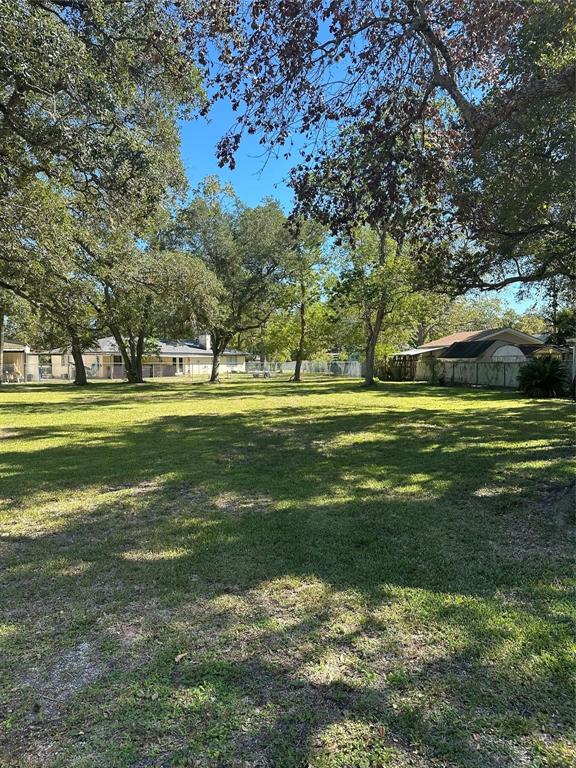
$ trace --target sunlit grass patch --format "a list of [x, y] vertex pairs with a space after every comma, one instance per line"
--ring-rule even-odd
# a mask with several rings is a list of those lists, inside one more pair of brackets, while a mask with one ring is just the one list
[[220, 767], [328, 768], [392, 766], [400, 768], [565, 766], [572, 747], [573, 598], [570, 484], [572, 477], [568, 403], [523, 401], [510, 392], [483, 392], [394, 383], [366, 391], [352, 382], [314, 380], [295, 387], [283, 381], [226, 383], [217, 387], [192, 386], [183, 380], [136, 387], [97, 383], [82, 391], [67, 386], [6, 388], [2, 393], [0, 536], [1, 575], [0, 676], [2, 687], [0, 765], [55, 768]]

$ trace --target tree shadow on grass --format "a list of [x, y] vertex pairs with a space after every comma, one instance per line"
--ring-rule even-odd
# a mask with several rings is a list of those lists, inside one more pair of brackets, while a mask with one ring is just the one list
[[[3, 644], [23, 643], [30, 627], [40, 624], [65, 646], [88, 642], [111, 649], [113, 659], [97, 682], [65, 703], [68, 730], [86, 733], [102, 764], [116, 764], [121, 749], [130, 747], [141, 759], [159, 742], [171, 761], [149, 760], [151, 765], [187, 764], [202, 755], [212, 765], [302, 766], [338, 748], [338, 740], [346, 739], [350, 765], [361, 764], [368, 754], [388, 753], [395, 766], [408, 755], [415, 765], [512, 766], [520, 763], [510, 743], [546, 730], [561, 734], [571, 720], [568, 662], [570, 625], [562, 622], [552, 599], [535, 606], [520, 599], [515, 605], [500, 595], [530, 595], [530, 585], [517, 574], [500, 570], [478, 581], [481, 559], [472, 559], [472, 541], [466, 546], [467, 562], [452, 562], [439, 571], [433, 548], [420, 563], [422, 543], [431, 533], [430, 525], [422, 526], [416, 501], [403, 510], [412, 527], [412, 540], [392, 534], [392, 546], [373, 560], [327, 518], [322, 531], [334, 546], [322, 549], [314, 540], [318, 530], [302, 515], [293, 520], [291, 548], [282, 547], [274, 530], [284, 522], [277, 513], [268, 513], [269, 526], [259, 524], [262, 511], [230, 516], [196, 495], [185, 500], [174, 490], [171, 501], [154, 491], [126, 510], [94, 509], [88, 521], [47, 536], [24, 538], [11, 542], [21, 550], [13, 554], [3, 599], [11, 602], [11, 581], [27, 582], [27, 592], [35, 597], [10, 617], [23, 628]], [[548, 564], [549, 574], [542, 574], [542, 560], [532, 552], [525, 575], [558, 581], [569, 571], [568, 553]], [[475, 595], [453, 591], [462, 569], [467, 567]], [[104, 745], [112, 721], [113, 744]], [[365, 522], [379, 525], [375, 511]], [[502, 552], [501, 559], [514, 558], [515, 552]], [[58, 606], [66, 606], [65, 619], [58, 615]]]
[[[205, 380], [186, 379], [160, 382], [149, 380], [140, 385], [133, 385], [126, 382], [100, 381], [89, 384], [87, 388], [77, 388], [70, 384], [52, 384], [14, 385], [5, 394], [26, 394], [30, 399], [26, 403], [0, 402], [0, 410], [30, 413], [48, 413], [56, 411], [63, 407], [69, 410], [108, 408], [115, 405], [134, 404], [135, 399], [143, 405], [160, 401], [178, 400], [190, 396], [196, 399], [206, 400], [245, 397], [299, 397], [354, 394], [365, 392], [361, 380], [330, 377], [307, 379], [298, 384], [282, 380], [255, 380], [232, 377], [219, 384], [212, 384]], [[518, 394], [512, 389], [479, 389], [433, 385], [423, 382], [380, 382], [368, 391], [379, 398], [410, 398], [419, 397], [436, 400], [454, 400], [465, 402], [517, 401]], [[49, 402], [40, 401], [38, 397], [46, 394], [62, 395], [62, 400]]]
[[[159, 418], [74, 445], [28, 452], [4, 451], [2, 462], [15, 503], [40, 488], [78, 493], [78, 506], [62, 517], [53, 531], [33, 530], [3, 537], [4, 573], [0, 601], [10, 630], [0, 637], [4, 657], [41, 670], [30, 675], [10, 668], [19, 713], [4, 745], [8, 755], [38, 738], [62, 744], [69, 757], [91, 751], [95, 765], [186, 765], [203, 758], [205, 765], [361, 765], [371, 753], [395, 765], [511, 766], [520, 764], [522, 743], [545, 730], [555, 736], [566, 731], [571, 717], [564, 647], [571, 634], [562, 612], [571, 556], [554, 512], [529, 501], [551, 477], [562, 478], [567, 453], [564, 423], [558, 411], [509, 407], [486, 436], [486, 418], [480, 407], [463, 415], [436, 408], [416, 408], [404, 413], [367, 410], [348, 414], [319, 412], [311, 422], [309, 409], [298, 407], [256, 413], [208, 414]], [[88, 643], [102, 666], [96, 679], [60, 704], [57, 722], [28, 714], [39, 694], [58, 698], [56, 676], [48, 671], [64, 647], [73, 650]], [[82, 492], [97, 488], [101, 496], [86, 503]], [[348, 751], [339, 763], [334, 756], [343, 744]]]
[[[465, 472], [455, 473], [454, 459], [477, 468], [471, 483], [480, 481], [480, 471], [495, 474], [513, 450], [530, 458], [547, 447], [538, 444], [538, 428], [545, 428], [549, 447], [568, 445], [563, 412], [555, 405], [538, 404], [538, 409], [506, 407], [497, 421], [489, 422], [483, 412], [484, 400], [464, 413], [420, 406], [403, 412], [393, 407], [356, 407], [353, 413], [341, 414], [337, 401], [329, 401], [311, 417], [309, 408], [301, 405], [221, 414], [213, 413], [157, 417], [132, 425], [119, 424], [117, 428], [107, 423], [98, 436], [98, 419], [89, 425], [66, 421], [66, 433], [79, 432], [79, 439], [71, 445], [43, 445], [39, 451], [10, 451], [10, 440], [5, 440], [1, 460], [6, 470], [18, 472], [16, 490], [22, 497], [44, 482], [56, 490], [68, 487], [83, 488], [125, 474], [130, 482], [171, 471], [175, 478], [193, 482], [204, 478], [218, 486], [219, 479], [238, 484], [241, 491], [264, 490], [271, 480], [286, 479], [288, 498], [301, 487], [304, 495], [311, 490], [310, 482], [325, 491], [350, 468], [372, 476], [375, 472], [402, 487], [410, 470], [442, 480], [457, 489], [460, 481], [471, 482]], [[9, 439], [47, 439], [60, 436], [63, 427], [52, 426], [11, 428]], [[297, 469], [306, 481], [295, 485], [288, 472]], [[270, 476], [269, 468], [273, 462], [279, 469]], [[256, 465], [261, 472], [250, 471]]]
[[[467, 592], [497, 589], [496, 577], [523, 585], [525, 577], [523, 562], [512, 561], [511, 573], [503, 571], [499, 548], [484, 534], [487, 523], [499, 536], [506, 527], [506, 516], [524, 510], [527, 495], [548, 484], [551, 470], [568, 473], [565, 460], [571, 455], [561, 420], [551, 430], [549, 421], [546, 443], [536, 439], [533, 447], [521, 432], [534, 433], [523, 411], [507, 410], [505, 418], [491, 428], [491, 441], [485, 439], [485, 420], [482, 414], [462, 416], [423, 408], [400, 414], [381, 413], [376, 423], [373, 413], [321, 415], [310, 423], [308, 409], [293, 408], [287, 416], [282, 409], [267, 412], [264, 419], [256, 413], [165, 417], [103, 435], [89, 432], [83, 442], [45, 448], [42, 438], [52, 436], [53, 427], [18, 430], [20, 436], [42, 441], [38, 451], [5, 450], [1, 457], [7, 508], [15, 507], [39, 489], [49, 493], [93, 491], [103, 495], [101, 501], [75, 511], [64, 525], [72, 536], [84, 539], [92, 528], [94, 541], [124, 505], [114, 494], [143, 485], [140, 498], [159, 510], [160, 535], [177, 538], [183, 521], [177, 513], [179, 505], [204, 504], [240, 553], [258, 548], [258, 563], [246, 565], [248, 577], [256, 581], [312, 565], [317, 575], [340, 587], [395, 581], [401, 573], [403, 585]], [[201, 548], [209, 572], [220, 558], [226, 569], [229, 546], [224, 546], [221, 556], [208, 535]], [[515, 545], [521, 547], [525, 530], [520, 531]], [[70, 426], [57, 436], [74, 434]], [[139, 505], [131, 513], [138, 524]], [[539, 412], [533, 422], [545, 419]]]

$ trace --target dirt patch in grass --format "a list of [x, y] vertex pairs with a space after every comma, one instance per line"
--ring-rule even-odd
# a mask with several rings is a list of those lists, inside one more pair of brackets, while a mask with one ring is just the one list
[[18, 733], [6, 731], [0, 743], [0, 761], [3, 753], [7, 761], [0, 764], [20, 768], [27, 766], [34, 768], [51, 764], [58, 752], [62, 739], [65, 735], [64, 726], [67, 713], [75, 697], [104, 675], [111, 667], [96, 650], [92, 643], [85, 641], [73, 648], [64, 650], [47, 666], [32, 667], [19, 681], [20, 695], [20, 708], [24, 708]]
[[138, 495], [150, 493], [157, 491], [162, 485], [156, 478], [152, 480], [146, 480], [135, 484], [131, 482], [120, 483], [108, 486], [105, 489], [106, 492], [129, 491], [130, 495]]
[[[554, 484], [542, 490], [539, 495], [527, 504], [521, 504], [519, 509], [515, 509], [506, 517], [506, 536], [493, 541], [493, 545], [498, 556], [520, 561], [553, 559], [560, 557], [566, 560], [573, 558], [573, 549], [576, 530], [574, 524], [576, 483]], [[495, 488], [494, 494], [481, 494], [486, 497], [500, 495]]]
[[34, 698], [33, 710], [40, 720], [50, 720], [59, 715], [73, 697], [97, 679], [106, 672], [106, 665], [90, 643], [84, 642], [73, 649], [65, 650], [46, 671], [31, 669], [24, 679], [23, 685], [29, 688]]
[[4, 440], [16, 438], [21, 436], [21, 432], [17, 430], [12, 430], [5, 428], [0, 428], [0, 440]]
[[573, 526], [576, 522], [576, 481], [566, 485], [560, 484], [553, 485], [546, 489], [536, 505], [536, 510], [542, 512], [553, 519], [559, 524]]
[[263, 514], [267, 513], [271, 510], [272, 502], [272, 498], [258, 494], [253, 497], [239, 495], [234, 493], [224, 493], [219, 495], [213, 500], [212, 504], [215, 509], [227, 516], [237, 517], [249, 514]]

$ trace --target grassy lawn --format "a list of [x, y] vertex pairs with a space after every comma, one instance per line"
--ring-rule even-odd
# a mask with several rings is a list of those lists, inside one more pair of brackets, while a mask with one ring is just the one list
[[5, 387], [0, 394], [0, 551], [2, 556], [0, 646], [0, 765], [70, 768], [250, 767], [255, 768], [558, 767], [572, 765], [572, 542], [570, 538], [572, 410], [568, 403], [524, 400], [512, 393], [391, 384], [363, 392], [356, 383], [326, 380], [292, 386], [285, 382], [241, 380], [214, 387], [181, 381], [140, 386], [101, 383], [79, 391], [68, 385]]

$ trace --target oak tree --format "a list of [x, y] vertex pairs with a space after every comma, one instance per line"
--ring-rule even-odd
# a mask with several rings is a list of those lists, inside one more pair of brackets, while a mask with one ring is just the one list
[[224, 187], [214, 178], [207, 178], [190, 204], [179, 212], [175, 226], [163, 236], [171, 247], [179, 247], [203, 261], [207, 268], [216, 275], [221, 285], [220, 310], [208, 328], [211, 338], [213, 361], [210, 381], [218, 382], [221, 355], [235, 336], [261, 328], [274, 310], [276, 295], [283, 272], [284, 257], [292, 247], [285, 217], [276, 201], [268, 199], [252, 209], [242, 204], [230, 188]]

